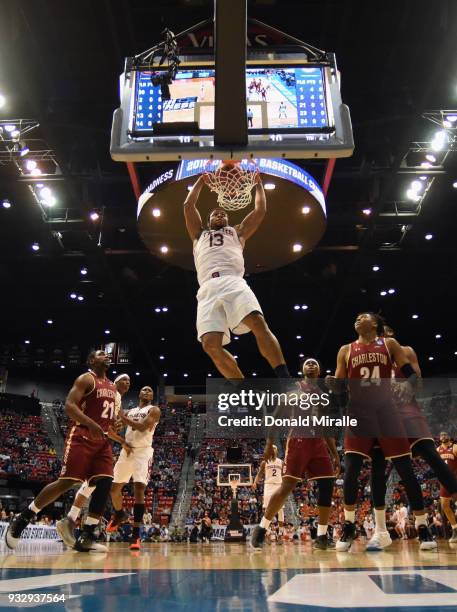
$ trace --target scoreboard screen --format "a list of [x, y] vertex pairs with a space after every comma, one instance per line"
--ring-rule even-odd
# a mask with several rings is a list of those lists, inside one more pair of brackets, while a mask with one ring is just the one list
[[[289, 66], [274, 66], [247, 67], [246, 72], [246, 107], [248, 130], [262, 132], [273, 130], [287, 131], [308, 130], [318, 133], [324, 130], [328, 133], [330, 125], [326, 97], [324, 71], [323, 67]], [[154, 135], [154, 124], [181, 122], [197, 122], [200, 130], [214, 131], [215, 69], [189, 68], [178, 71], [174, 80], [169, 86], [170, 99], [163, 99], [160, 85], [153, 85], [152, 78], [166, 74], [165, 72], [137, 72], [130, 124], [131, 134]]]

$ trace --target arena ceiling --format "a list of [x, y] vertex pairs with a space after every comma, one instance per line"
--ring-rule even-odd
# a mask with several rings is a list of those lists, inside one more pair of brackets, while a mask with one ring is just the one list
[[[134, 354], [134, 367], [147, 381], [166, 371], [170, 383], [202, 382], [207, 372], [216, 372], [195, 340], [196, 276], [151, 255], [141, 241], [136, 226], [136, 202], [125, 164], [113, 162], [109, 155], [109, 137], [112, 113], [118, 102], [118, 78], [125, 57], [153, 46], [166, 26], [177, 32], [211, 16], [214, 3], [205, 0], [121, 1], [30, 0], [14, 2], [0, 1], [0, 90], [8, 101], [0, 111], [0, 120], [24, 117], [40, 122], [36, 135], [53, 152], [62, 176], [52, 184], [58, 201], [50, 220], [45, 220], [26, 183], [11, 163], [0, 164], [0, 200], [9, 199], [12, 208], [0, 208], [0, 267], [2, 344], [20, 344], [27, 340], [45, 347], [79, 345], [84, 349], [111, 339], [130, 343]], [[449, 153], [417, 215], [404, 195], [412, 176], [403, 174], [401, 164], [413, 142], [430, 141], [437, 127], [422, 117], [423, 111], [457, 108], [457, 8], [452, 0], [369, 3], [357, 0], [260, 0], [248, 2], [249, 15], [324, 49], [335, 51], [342, 78], [343, 99], [351, 109], [356, 147], [353, 158], [338, 160], [327, 197], [328, 227], [318, 248], [289, 266], [248, 278], [283, 346], [291, 370], [296, 373], [300, 354], [315, 355], [333, 369], [337, 347], [352, 338], [353, 316], [362, 309], [381, 311], [397, 331], [400, 340], [416, 347], [427, 375], [456, 371], [457, 347], [455, 339], [457, 190], [452, 185], [457, 179], [456, 153]], [[257, 354], [252, 337], [245, 337], [231, 343], [244, 372], [268, 375], [270, 369]], [[322, 182], [325, 165], [305, 161], [300, 165]], [[151, 177], [151, 166], [138, 164], [138, 172], [143, 188]], [[88, 218], [93, 210], [104, 211], [102, 227]], [[40, 251], [31, 251], [32, 243], [39, 242]], [[72, 291], [85, 300], [70, 299]], [[70, 376], [66, 369], [55, 376]]]

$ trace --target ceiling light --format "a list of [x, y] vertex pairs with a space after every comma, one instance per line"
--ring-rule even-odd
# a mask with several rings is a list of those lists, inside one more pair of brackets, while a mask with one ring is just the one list
[[425, 239], [429, 241], [430, 240], [434, 237], [433, 236], [431, 233], [427, 233], [425, 236]]
[[384, 290], [380, 292], [381, 297], [382, 296], [386, 296], [387, 294], [388, 293]]
[[152, 211], [152, 215], [157, 218], [161, 216], [161, 210], [157, 208], [154, 208]]
[[31, 170], [30, 175], [33, 176], [41, 176], [42, 172], [39, 168], [35, 168]]
[[418, 180], [414, 180], [411, 184], [411, 189], [412, 189], [417, 192], [418, 191], [423, 187], [422, 183]]
[[160, 247], [160, 252], [164, 254], [168, 253], [169, 249], [168, 250], [168, 246], [164, 245]]
[[109, 335], [111, 333], [109, 329], [107, 329], [103, 332], [107, 335]]
[[0, 94], [0, 108], [2, 108], [6, 103], [6, 99], [4, 95], [2, 94]]
[[160, 313], [161, 311], [162, 310], [158, 307], [157, 307], [154, 309], [156, 313]]
[[166, 358], [162, 355], [160, 355], [159, 358], [160, 360], [164, 360]]
[[207, 377], [212, 377], [212, 375], [213, 374], [209, 373], [208, 372]]
[[5, 199], [2, 202], [2, 204], [3, 208], [7, 209], [11, 208], [11, 204], [9, 200]]
[[424, 175], [423, 175], [418, 178], [422, 181], [426, 181], [428, 177]]
[[269, 182], [264, 184], [264, 189], [267, 190], [274, 190], [276, 187], [275, 183]]
[[440, 334], [436, 334], [435, 337], [437, 339], [441, 339], [442, 337], [442, 335]]
[[293, 252], [301, 252], [303, 248], [303, 246], [301, 244], [297, 243], [295, 244], [294, 244], [292, 248]]
[[304, 354], [302, 353], [300, 353], [299, 356], [300, 358], [304, 358]]
[[36, 252], [39, 251], [40, 247], [38, 243], [36, 241], [34, 244], [33, 242], [31, 249], [32, 247], [32, 250]]
[[326, 371], [327, 374], [330, 374], [331, 372], [330, 368], [329, 370], [328, 368]]
[[238, 355], [233, 355], [234, 359], [238, 359]]
[[420, 165], [421, 167], [426, 168], [431, 168], [432, 166], [432, 164], [428, 162], [422, 162]]
[[165, 373], [164, 372], [163, 377], [168, 377], [168, 375], [169, 374]]
[[3, 126], [6, 132], [10, 133], [17, 129], [17, 127], [15, 125], [11, 124], [7, 124]]
[[45, 322], [50, 325], [54, 324], [53, 323], [53, 320], [52, 319], [49, 319]]
[[25, 344], [30, 344], [30, 340], [25, 340]]
[[84, 301], [84, 297], [82, 295], [78, 295], [77, 298], [77, 300], [81, 302]]
[[430, 162], [435, 163], [436, 161], [436, 157], [432, 154], [427, 154], [425, 157], [426, 160]]
[[297, 339], [302, 339], [302, 336], [301, 335], [297, 335], [296, 338]]
[[239, 338], [240, 337], [236, 336], [235, 335], [234, 340], [239, 340]]
[[303, 206], [302, 209], [302, 214], [306, 215], [310, 213], [311, 209], [310, 206]]
[[390, 294], [394, 294], [395, 293], [395, 289], [392, 288], [388, 290], [389, 295]]
[[299, 372], [298, 370], [297, 375], [303, 375], [303, 374], [300, 370]]
[[367, 216], [371, 215], [372, 211], [372, 209], [370, 208], [364, 208], [363, 210], [362, 208], [362, 213]]
[[253, 377], [257, 376], [257, 374], [258, 373], [254, 372], [252, 374]]
[[380, 270], [380, 267], [378, 265], [374, 265], [372, 268], [372, 271], [376, 272]]
[[457, 189], [457, 181], [453, 183], [452, 186], [453, 188]]
[[433, 356], [429, 356], [428, 359], [429, 361], [433, 361], [434, 359], [434, 357]]
[[182, 375], [187, 378], [189, 376], [187, 375], [189, 374], [185, 373]]
[[140, 375], [140, 372], [135, 372], [135, 375], [138, 376]]
[[65, 369], [65, 365], [61, 364], [60, 367], [61, 369]]
[[20, 135], [20, 131], [16, 129], [12, 131], [11, 134], [12, 139], [16, 139], [15, 140], [19, 139]]
[[419, 315], [415, 314], [413, 314], [412, 317], [412, 319], [418, 319], [419, 317]]
[[76, 299], [77, 297], [76, 293], [71, 293], [70, 296], [71, 299]]
[[295, 305], [294, 308], [294, 310], [299, 310], [300, 308], [300, 306], [299, 305]]
[[420, 200], [421, 199], [420, 197], [414, 189], [411, 188], [407, 190], [406, 194], [407, 198], [411, 200], [416, 202]]
[[303, 310], [307, 310], [308, 308], [308, 306], [306, 305], [302, 305], [301, 308]]
[[95, 211], [94, 211], [90, 213], [90, 219], [93, 221], [97, 221], [99, 219], [100, 215]]
[[39, 194], [42, 199], [48, 199], [52, 197], [52, 190], [48, 187], [44, 187], [40, 189]]
[[81, 267], [80, 274], [84, 276], [87, 275], [88, 271], [87, 268], [83, 267], [82, 269]]
[[112, 373], [113, 374], [117, 374], [117, 371], [116, 370], [112, 370], [111, 374]]
[[444, 120], [443, 123], [443, 127], [449, 128], [453, 127], [452, 123], [450, 121], [446, 120]]
[[162, 310], [162, 312], [168, 312], [168, 307], [163, 307]]
[[187, 190], [190, 191], [191, 191], [193, 187], [193, 183], [192, 185], [187, 185]]
[[28, 160], [26, 163], [26, 169], [29, 171], [31, 171], [37, 167], [37, 162], [34, 160]]
[[446, 116], [446, 120], [452, 123], [453, 123], [457, 122], [457, 114], [451, 114]]
[[446, 143], [447, 139], [447, 134], [445, 130], [441, 130], [437, 132], [436, 132], [431, 143], [431, 147], [433, 151], [439, 151], [443, 149]]
[[30, 149], [24, 144], [22, 144], [20, 151], [20, 157], [25, 157], [30, 151]]

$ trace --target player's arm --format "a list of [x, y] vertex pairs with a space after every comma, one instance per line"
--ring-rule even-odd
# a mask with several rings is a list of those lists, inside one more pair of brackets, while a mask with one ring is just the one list
[[254, 489], [256, 488], [260, 480], [264, 479], [265, 469], [266, 462], [262, 461], [259, 469], [254, 480], [253, 485], [252, 485]]
[[192, 241], [193, 240], [197, 240], [200, 236], [203, 229], [202, 220], [199, 212], [196, 207], [199, 196], [204, 184], [204, 176], [200, 174], [200, 176], [190, 191], [184, 203], [184, 214], [187, 230]]
[[108, 438], [112, 440], [113, 441], [118, 442], [126, 452], [128, 456], [132, 451], [132, 447], [125, 441], [125, 439], [118, 435], [115, 430], [111, 425], [107, 433]]
[[266, 198], [262, 182], [258, 174], [256, 185], [255, 202], [254, 210], [250, 212], [238, 226], [236, 226], [236, 230], [239, 237], [245, 240], [249, 239], [257, 230], [265, 217], [266, 211]]
[[401, 370], [405, 378], [414, 386], [417, 384], [418, 374], [412, 366], [403, 348], [395, 338], [386, 338], [385, 341], [386, 345], [392, 359]]
[[102, 428], [99, 424], [89, 417], [80, 409], [79, 405], [83, 398], [93, 390], [94, 386], [94, 379], [88, 372], [78, 377], [75, 381], [70, 391], [67, 396], [65, 403], [65, 412], [69, 418], [87, 427], [93, 435], [95, 439], [103, 439], [105, 434]]
[[403, 346], [404, 352], [409, 362], [416, 373], [418, 377], [421, 377], [421, 371], [417, 355], [413, 348], [409, 346], [405, 346], [404, 348]]
[[348, 354], [350, 347], [349, 345], [343, 345], [338, 352], [337, 359], [336, 368], [334, 376], [328, 375], [325, 379], [325, 383], [335, 394], [340, 395], [344, 393], [345, 387], [343, 380], [347, 378], [347, 360]]
[[153, 406], [150, 410], [146, 418], [139, 422], [134, 421], [130, 419], [126, 416], [120, 413], [120, 417], [124, 425], [131, 427], [133, 430], [143, 432], [152, 429], [155, 424], [160, 420], [161, 411], [157, 406]]

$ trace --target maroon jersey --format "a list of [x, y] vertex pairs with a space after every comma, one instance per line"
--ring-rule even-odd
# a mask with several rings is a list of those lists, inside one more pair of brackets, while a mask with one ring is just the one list
[[378, 338], [368, 344], [359, 343], [358, 341], [351, 343], [350, 348], [347, 366], [348, 378], [371, 380], [378, 379], [390, 379], [392, 375], [393, 364], [387, 347], [383, 338]]
[[90, 418], [102, 427], [103, 431], [106, 433], [113, 422], [115, 413], [115, 402], [117, 390], [113, 382], [105, 378], [98, 378], [94, 372], [89, 371], [94, 380], [94, 389], [82, 399], [79, 405], [80, 409]]
[[457, 474], [457, 458], [453, 451], [454, 443], [451, 443], [444, 445], [441, 444], [438, 448], [438, 452], [443, 460], [453, 472]]

